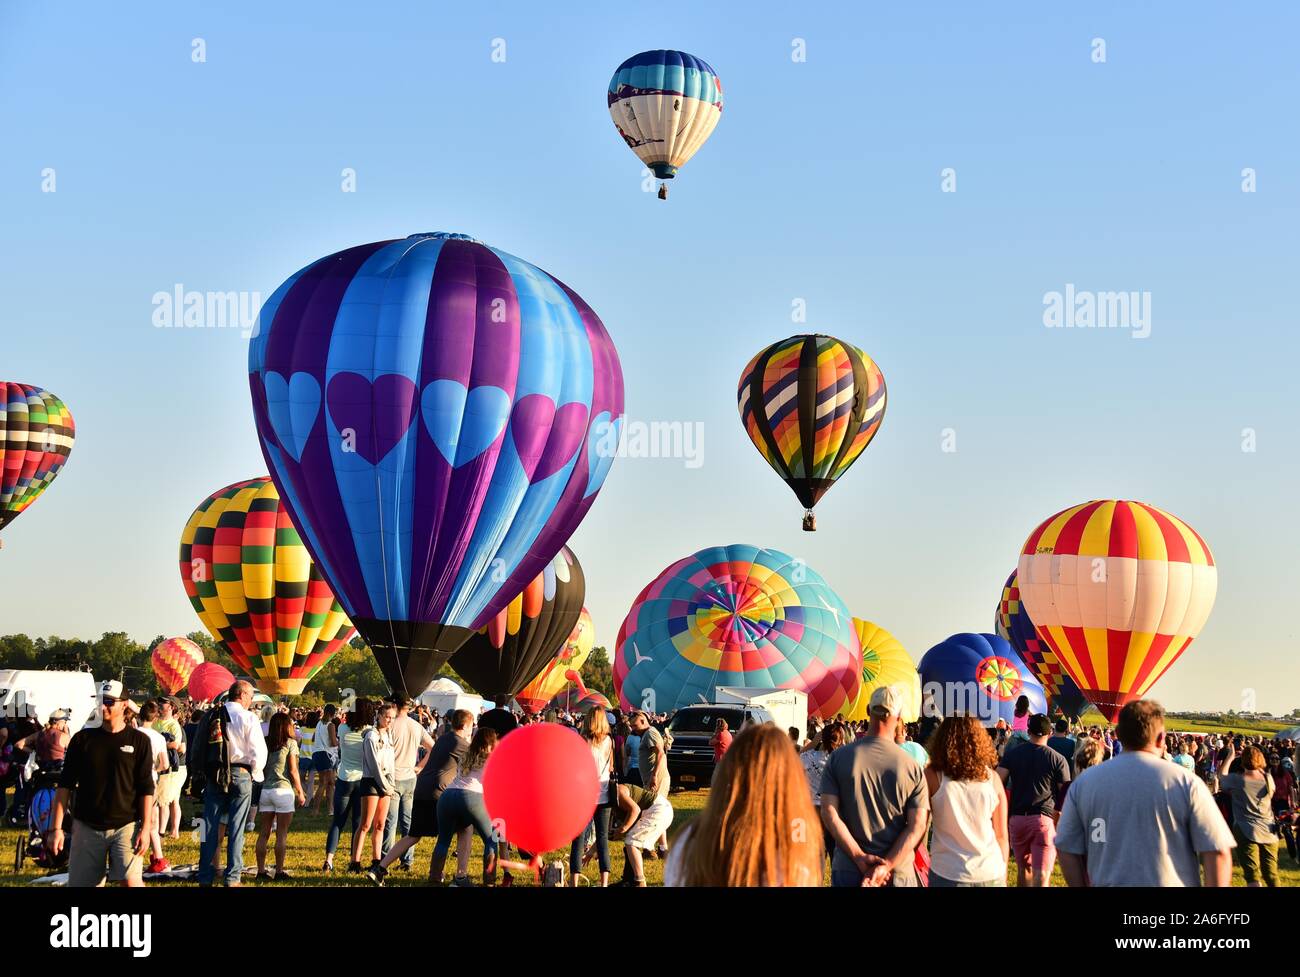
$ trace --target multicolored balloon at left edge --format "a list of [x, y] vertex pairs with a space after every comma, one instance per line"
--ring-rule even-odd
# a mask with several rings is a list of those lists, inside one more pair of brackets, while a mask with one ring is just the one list
[[65, 465], [75, 439], [75, 424], [67, 407], [58, 397], [39, 387], [11, 381], [0, 381], [0, 478], [0, 531], [22, 513], [42, 494]]
[[265, 476], [229, 485], [210, 496], [191, 514], [182, 534], [179, 554], [181, 578], [192, 605], [208, 632], [253, 679], [258, 688], [270, 694], [298, 694], [326, 662], [349, 640], [356, 631], [306, 550], [271, 480]]

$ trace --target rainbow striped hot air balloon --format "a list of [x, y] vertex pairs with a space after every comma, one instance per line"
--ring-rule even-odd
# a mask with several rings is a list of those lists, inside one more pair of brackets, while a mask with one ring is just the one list
[[354, 633], [345, 613], [311, 559], [269, 477], [260, 477], [228, 486], [209, 497], [192, 514], [183, 531], [180, 546], [180, 571], [187, 595], [207, 630], [253, 679], [259, 690], [274, 694], [297, 694]]
[[1052, 707], [1059, 708], [1064, 715], [1077, 719], [1083, 712], [1087, 701], [1082, 692], [1068, 675], [1052, 650], [1040, 637], [1021, 600], [1017, 572], [1013, 571], [1005, 583], [995, 616], [995, 633], [1009, 641], [1024, 662], [1042, 684]]
[[1142, 698], [1195, 639], [1211, 613], [1217, 589], [1217, 571], [1209, 546], [1191, 527], [1172, 515], [1148, 504], [1121, 500], [1098, 500], [1067, 508], [1041, 523], [1029, 536], [1021, 552], [1018, 571], [1020, 597], [1042, 637], [1086, 697], [1113, 723], [1126, 702]]
[[619, 632], [613, 677], [623, 706], [662, 712], [701, 702], [713, 703], [716, 687], [797, 689], [808, 694], [808, 714], [832, 718], [857, 696], [862, 679], [862, 661], [858, 638], [846, 605], [818, 574], [801, 561], [775, 550], [740, 544], [704, 549], [669, 566], [637, 596]]
[[458, 649], [502, 610], [552, 561], [592, 505], [617, 452], [623, 407], [622, 375], [615, 349], [602, 322], [578, 294], [540, 268], [461, 234], [432, 233], [358, 246], [320, 259], [289, 278], [264, 305], [249, 353], [250, 386], [261, 447], [278, 490], [317, 565], [370, 647], [392, 689], [417, 695]]
[[[607, 103], [611, 117], [625, 143], [659, 180], [669, 180], [699, 150], [720, 121], [723, 105], [722, 86], [716, 72], [704, 61], [684, 52], [669, 50], [653, 50], [640, 53], [624, 61], [616, 70], [608, 86]], [[667, 185], [661, 184], [658, 199], [667, 199]]]
[[41, 388], [21, 383], [0, 381], [0, 529], [4, 528], [41, 495], [65, 465], [75, 438], [75, 424], [65, 404], [57, 397]]
[[887, 630], [869, 621], [853, 618], [853, 625], [860, 641], [862, 658], [862, 684], [858, 694], [840, 715], [851, 721], [861, 721], [868, 718], [868, 707], [872, 693], [879, 687], [891, 685], [903, 691], [904, 705], [901, 717], [906, 723], [919, 720], [922, 701], [920, 676], [914, 663], [900, 641]]
[[187, 637], [173, 637], [160, 642], [151, 652], [151, 664], [155, 675], [164, 691], [169, 694], [174, 694], [185, 688], [195, 667], [204, 662], [203, 650]]
[[771, 345], [758, 353], [743, 370], [738, 389], [738, 405], [744, 428], [762, 456], [793, 491], [805, 509], [803, 529], [815, 530], [814, 506], [867, 447], [878, 431], [886, 409], [886, 388], [881, 370], [863, 351], [832, 337], [821, 335], [797, 335]]

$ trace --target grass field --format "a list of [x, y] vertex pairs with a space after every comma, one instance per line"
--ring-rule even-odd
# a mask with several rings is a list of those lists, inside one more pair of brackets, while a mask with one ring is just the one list
[[[327, 817], [296, 814], [289, 836], [287, 867], [294, 876], [292, 880], [256, 883], [247, 875], [244, 883], [277, 887], [330, 885], [371, 887], [364, 876], [346, 874], [347, 857], [344, 840], [335, 861], [339, 867], [332, 875], [321, 872], [328, 821]], [[17, 828], [0, 829], [0, 886], [22, 885], [39, 876], [28, 861], [20, 872], [14, 872], [14, 855], [19, 835]], [[708, 797], [708, 791], [691, 791], [672, 794], [675, 817], [669, 833], [671, 844], [676, 833], [701, 811]], [[417, 847], [415, 868], [410, 874], [395, 870], [388, 877], [387, 886], [425, 885], [433, 841], [424, 841]], [[175, 866], [197, 862], [198, 850], [197, 831], [186, 828], [178, 840], [164, 840], [166, 856]], [[1300, 886], [1300, 865], [1287, 854], [1284, 846], [1279, 846], [1279, 866], [1283, 886]], [[649, 885], [662, 885], [663, 866], [659, 860], [647, 860], [644, 864]], [[615, 843], [611, 845], [614, 881], [621, 877], [623, 862], [622, 845]], [[246, 867], [254, 866], [254, 835], [248, 835], [245, 844]], [[481, 868], [481, 843], [475, 838], [471, 873], [478, 873]], [[584, 871], [588, 883], [598, 884], [598, 871], [594, 859]], [[1065, 885], [1058, 866], [1053, 875], [1052, 885]], [[533, 885], [535, 880], [515, 875], [517, 885]], [[1244, 885], [1240, 870], [1234, 868], [1234, 885]], [[454, 858], [448, 857], [448, 872], [454, 868]], [[1013, 867], [1009, 872], [1009, 884], [1015, 884]], [[551, 855], [567, 860], [567, 851]], [[268, 858], [273, 866], [273, 848]], [[157, 883], [164, 885], [181, 885], [185, 883]], [[190, 803], [186, 801], [188, 818]]]

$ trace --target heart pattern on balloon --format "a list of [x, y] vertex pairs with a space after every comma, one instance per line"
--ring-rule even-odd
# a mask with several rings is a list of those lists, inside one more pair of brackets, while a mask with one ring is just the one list
[[351, 448], [370, 464], [377, 464], [403, 439], [410, 427], [416, 412], [417, 386], [409, 377], [399, 374], [383, 374], [372, 380], [353, 372], [339, 372], [329, 380], [326, 397], [330, 416], [339, 432], [346, 438], [350, 435]]
[[454, 467], [459, 467], [477, 458], [498, 440], [505, 428], [511, 414], [511, 397], [505, 390], [497, 386], [485, 385], [468, 389], [457, 380], [439, 379], [427, 384], [421, 396], [421, 411], [427, 433], [445, 460]]
[[281, 445], [296, 461], [300, 461], [309, 435], [319, 412], [321, 396], [319, 383], [310, 373], [296, 372], [287, 380], [278, 372], [267, 372], [263, 381], [268, 419]]
[[521, 463], [530, 482], [535, 484], [564, 468], [574, 457], [584, 438], [589, 407], [579, 402], [570, 402], [557, 408], [551, 398], [541, 394], [531, 394], [515, 402], [511, 418], [511, 434]]

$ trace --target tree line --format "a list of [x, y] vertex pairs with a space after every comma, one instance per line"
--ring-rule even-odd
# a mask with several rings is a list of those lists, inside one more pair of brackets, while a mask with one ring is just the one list
[[[99, 680], [119, 679], [132, 696], [146, 697], [162, 693], [151, 666], [151, 651], [166, 638], [159, 634], [145, 646], [122, 632], [106, 632], [97, 640], [54, 636], [34, 638], [23, 633], [0, 636], [0, 669], [40, 669], [87, 670]], [[340, 690], [351, 689], [358, 695], [379, 696], [390, 691], [367, 645], [358, 635], [327, 662], [309, 683], [302, 696], [287, 697], [292, 704], [312, 707], [340, 699]], [[611, 664], [605, 648], [594, 647], [580, 673], [586, 686], [615, 700]], [[197, 631], [185, 635], [203, 649], [206, 660], [220, 663], [238, 677], [244, 672], [207, 632]], [[437, 674], [451, 678], [472, 693], [477, 691], [445, 663]]]

